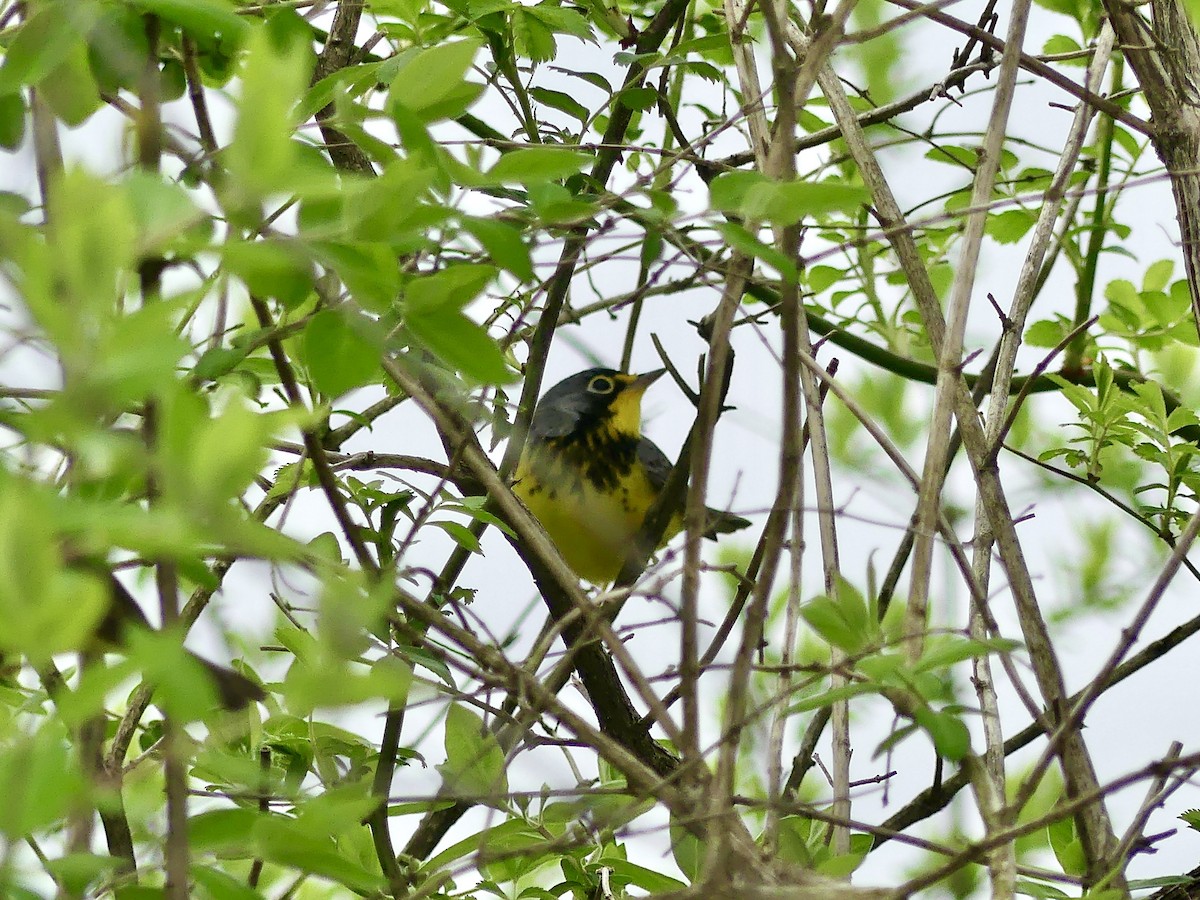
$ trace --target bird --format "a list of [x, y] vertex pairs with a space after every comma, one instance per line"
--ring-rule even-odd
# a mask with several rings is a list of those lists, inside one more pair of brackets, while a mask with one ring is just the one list
[[[641, 403], [644, 392], [666, 372], [665, 368], [637, 375], [606, 368], [591, 368], [566, 378], [546, 392], [536, 406], [513, 481], [513, 490], [544, 528], [571, 569], [582, 579], [601, 586], [615, 581], [647, 512], [665, 486], [673, 466], [663, 451], [641, 433]], [[709, 507], [704, 536], [710, 539], [750, 526], [750, 520]], [[663, 537], [663, 544], [683, 529], [682, 510], [673, 516]]]

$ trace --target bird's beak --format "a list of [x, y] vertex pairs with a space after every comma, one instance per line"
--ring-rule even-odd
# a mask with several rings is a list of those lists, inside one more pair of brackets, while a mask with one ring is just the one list
[[640, 394], [667, 372], [667, 369], [663, 368], [632, 377], [632, 380], [626, 385], [625, 391]]

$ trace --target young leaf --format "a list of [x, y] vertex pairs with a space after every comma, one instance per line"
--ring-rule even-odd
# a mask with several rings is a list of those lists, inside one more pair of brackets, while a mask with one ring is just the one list
[[381, 341], [376, 338], [377, 324], [360, 316], [339, 310], [322, 310], [311, 319], [305, 329], [302, 346], [305, 366], [315, 385], [327, 398], [337, 398], [354, 388], [362, 386], [381, 377], [379, 358], [381, 351]]
[[505, 384], [513, 381], [513, 376], [500, 350], [484, 329], [457, 310], [441, 309], [425, 314], [408, 315], [405, 320], [406, 327], [419, 342], [438, 357], [464, 375], [480, 383]]
[[398, 104], [416, 113], [427, 112], [463, 86], [466, 75], [480, 46], [474, 39], [437, 44], [410, 56], [394, 75], [389, 92], [389, 102]]
[[590, 155], [570, 150], [546, 147], [516, 150], [504, 154], [484, 176], [486, 183], [493, 184], [519, 183], [524, 184], [562, 180], [580, 172], [593, 160]]
[[474, 797], [485, 803], [492, 797], [498, 803], [507, 789], [504, 755], [494, 734], [484, 726], [480, 718], [460, 704], [452, 704], [447, 711], [445, 730], [446, 762], [438, 767], [444, 779], [448, 794]]

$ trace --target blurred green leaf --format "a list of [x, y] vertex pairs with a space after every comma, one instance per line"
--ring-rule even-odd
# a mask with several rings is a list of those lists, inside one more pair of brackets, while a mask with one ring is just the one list
[[382, 340], [377, 336], [378, 325], [362, 316], [341, 310], [321, 310], [305, 326], [302, 357], [307, 370], [317, 388], [327, 397], [336, 399], [350, 390], [380, 379], [382, 375], [379, 360], [382, 349]]
[[429, 313], [406, 316], [406, 327], [421, 344], [457, 371], [477, 382], [492, 384], [507, 384], [515, 379], [498, 347], [483, 328], [454, 309], [439, 309]]
[[0, 787], [6, 802], [0, 805], [0, 831], [10, 841], [18, 841], [48, 826], [67, 812], [88, 789], [68, 747], [66, 737], [58, 723], [48, 722], [35, 733], [26, 735], [0, 746]]
[[957, 762], [964, 758], [970, 751], [970, 737], [968, 729], [958, 716], [948, 712], [939, 712], [926, 707], [918, 707], [914, 715], [916, 722], [930, 735], [939, 756]]
[[0, 72], [0, 94], [14, 93], [22, 87], [36, 85], [66, 61], [79, 47], [79, 40], [86, 33], [98, 16], [98, 5], [90, 0], [44, 0], [31, 10], [30, 16], [15, 30], [15, 35], [7, 46]]
[[551, 148], [526, 148], [505, 153], [484, 176], [485, 183], [492, 184], [518, 183], [525, 184], [562, 180], [580, 172], [592, 161], [592, 157], [587, 154], [565, 149]]
[[522, 239], [522, 232], [517, 228], [499, 220], [472, 217], [464, 219], [463, 225], [479, 242], [494, 262], [524, 282], [532, 282], [534, 275], [530, 250]]
[[462, 264], [449, 267], [412, 280], [405, 288], [404, 306], [407, 316], [425, 316], [436, 313], [461, 310], [475, 299], [496, 276], [497, 271], [493, 266], [474, 264]]
[[107, 585], [91, 573], [66, 567], [55, 526], [62, 515], [55, 500], [36, 488], [5, 475], [0, 480], [6, 483], [0, 493], [0, 620], [6, 624], [0, 631], [0, 650], [26, 656], [37, 662], [46, 662], [54, 654], [86, 647], [110, 603]]
[[1082, 843], [1076, 829], [1074, 818], [1064, 817], [1052, 823], [1046, 829], [1051, 847], [1057, 860], [1067, 874], [1081, 876], [1087, 872], [1087, 862]]
[[295, 307], [312, 293], [314, 277], [312, 264], [302, 247], [277, 239], [252, 241], [232, 241], [222, 245], [221, 252], [228, 272], [241, 279], [249, 293], [262, 297], [274, 297], [289, 307]]
[[340, 851], [328, 834], [306, 825], [278, 817], [260, 819], [255, 829], [255, 846], [259, 855], [270, 862], [329, 879], [354, 891], [367, 893], [383, 890], [384, 884], [381, 874], [366, 868]]
[[307, 88], [309, 60], [299, 45], [284, 53], [275, 48], [264, 31], [253, 31], [249, 39], [241, 79], [241, 98], [232, 141], [222, 156], [235, 183], [252, 197], [271, 192], [295, 190], [298, 150], [293, 142], [294, 130], [299, 123], [294, 106]]
[[463, 40], [446, 42], [427, 48], [407, 57], [392, 79], [389, 92], [389, 102], [397, 104], [417, 113], [430, 110], [453, 94], [463, 89], [465, 77], [480, 47], [479, 41]]
[[485, 728], [481, 719], [462, 705], [455, 703], [448, 708], [445, 725], [445, 742], [446, 762], [437, 767], [443, 777], [446, 791], [451, 795], [469, 796], [487, 804], [500, 803], [507, 790], [504, 753], [492, 732]]
[[73, 127], [83, 124], [88, 119], [103, 105], [89, 62], [87, 44], [81, 38], [73, 41], [61, 61], [42, 78], [38, 85], [39, 92], [55, 115], [67, 125]]
[[128, 0], [132, 5], [180, 26], [197, 37], [218, 41], [225, 38], [240, 39], [250, 30], [249, 23], [236, 13], [236, 5], [226, 0]]
[[241, 880], [213, 866], [193, 864], [190, 869], [190, 873], [197, 886], [203, 889], [210, 900], [264, 900], [264, 894], [248, 886]]
[[833, 182], [775, 182], [755, 172], [726, 172], [714, 179], [709, 186], [711, 207], [719, 211], [737, 213], [752, 221], [759, 221], [782, 225], [794, 224], [809, 216], [817, 216], [835, 212], [851, 213], [869, 201], [869, 193], [863, 187]]
[[11, 151], [16, 150], [21, 144], [24, 138], [26, 125], [26, 110], [23, 96], [19, 93], [0, 94], [0, 148]]

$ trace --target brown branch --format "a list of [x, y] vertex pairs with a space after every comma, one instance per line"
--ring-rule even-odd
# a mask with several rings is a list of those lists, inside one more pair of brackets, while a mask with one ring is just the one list
[[[355, 41], [364, 6], [364, 0], [340, 0], [311, 80], [313, 85], [350, 64], [356, 50]], [[335, 105], [331, 102], [321, 109], [316, 116], [327, 150], [334, 165], [340, 170], [375, 176], [375, 169], [368, 155], [332, 124], [336, 112]]]
[[1151, 0], [1153, 24], [1147, 24], [1138, 11], [1139, 7], [1121, 0], [1105, 0], [1104, 5], [1116, 32], [1120, 48], [1137, 76], [1155, 127], [1150, 136], [1157, 152], [1170, 174], [1195, 322], [1200, 330], [1200, 173], [1200, 51], [1200, 41], [1183, 4], [1177, 0]]

